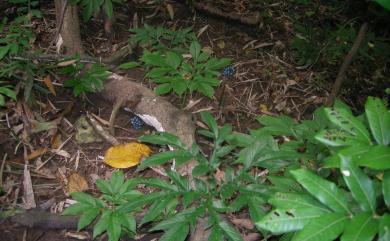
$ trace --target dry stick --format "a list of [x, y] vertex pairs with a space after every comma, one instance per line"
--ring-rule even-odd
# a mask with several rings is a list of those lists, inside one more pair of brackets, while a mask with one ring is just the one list
[[365, 37], [367, 30], [368, 24], [366, 21], [361, 27], [352, 47], [345, 58], [339, 71], [336, 79], [332, 88], [331, 94], [329, 96], [326, 102], [326, 106], [330, 106], [333, 104], [334, 100], [337, 95], [339, 91], [345, 76], [348, 68], [357, 52]]
[[124, 99], [120, 99], [120, 100], [116, 102], [113, 106], [113, 107], [110, 118], [109, 123], [109, 130], [111, 135], [115, 136], [115, 126], [114, 128], [116, 118], [119, 110], [124, 102], [126, 100]]
[[64, 18], [68, 3], [68, 0], [65, 0], [61, 13], [59, 21], [60, 21], [54, 38], [53, 38], [48, 47], [45, 51], [45, 54], [47, 54], [50, 48], [54, 43], [55, 42], [57, 42], [60, 32], [61, 32], [64, 20]]

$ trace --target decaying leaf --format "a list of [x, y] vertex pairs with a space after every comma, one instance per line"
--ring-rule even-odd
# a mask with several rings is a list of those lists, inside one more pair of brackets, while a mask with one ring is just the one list
[[128, 168], [136, 165], [140, 163], [142, 157], [148, 157], [151, 153], [151, 149], [146, 145], [138, 143], [128, 143], [126, 144], [114, 146], [108, 149], [105, 155], [104, 162], [108, 165], [115, 168]]
[[170, 4], [166, 4], [166, 8], [168, 12], [171, 19], [172, 21], [174, 18], [174, 10], [172, 5]]
[[77, 192], [82, 192], [87, 190], [88, 188], [88, 184], [84, 177], [76, 173], [73, 174], [68, 177], [68, 184], [67, 189], [68, 193]]
[[45, 84], [51, 93], [55, 96], [56, 96], [56, 92], [55, 91], [54, 86], [49, 75], [48, 75], [43, 79], [45, 80], [43, 80]]

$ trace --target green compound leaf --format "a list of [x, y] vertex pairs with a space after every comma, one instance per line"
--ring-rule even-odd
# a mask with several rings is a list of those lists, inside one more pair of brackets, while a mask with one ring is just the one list
[[77, 230], [79, 231], [90, 224], [97, 216], [100, 212], [99, 208], [90, 208], [82, 214], [78, 222]]

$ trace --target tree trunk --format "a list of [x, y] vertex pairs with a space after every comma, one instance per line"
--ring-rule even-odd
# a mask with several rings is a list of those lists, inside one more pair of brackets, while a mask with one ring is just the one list
[[[61, 36], [63, 41], [63, 45], [65, 46], [66, 50], [66, 54], [70, 55], [76, 53], [83, 55], [84, 51], [82, 46], [80, 32], [79, 21], [77, 7], [76, 5], [70, 5], [67, 0], [55, 0], [56, 18], [58, 28], [61, 28], [59, 32]], [[64, 7], [66, 8], [64, 12]]]

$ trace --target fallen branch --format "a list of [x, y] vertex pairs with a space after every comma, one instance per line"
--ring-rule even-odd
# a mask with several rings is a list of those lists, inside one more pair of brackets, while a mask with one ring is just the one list
[[252, 25], [257, 25], [260, 23], [261, 19], [259, 11], [256, 11], [256, 13], [248, 15], [239, 14], [230, 12], [225, 12], [219, 9], [208, 3], [204, 4], [197, 2], [196, 1], [193, 5], [196, 10], [203, 12], [210, 15], [222, 18], [229, 20], [236, 21], [243, 24], [254, 26]]
[[358, 50], [364, 39], [367, 31], [368, 25], [366, 21], [361, 27], [352, 47], [345, 58], [341, 66], [335, 81], [333, 85], [332, 90], [326, 102], [326, 106], [331, 106], [333, 103], [339, 91], [345, 76], [348, 68], [356, 54], [357, 54]]

